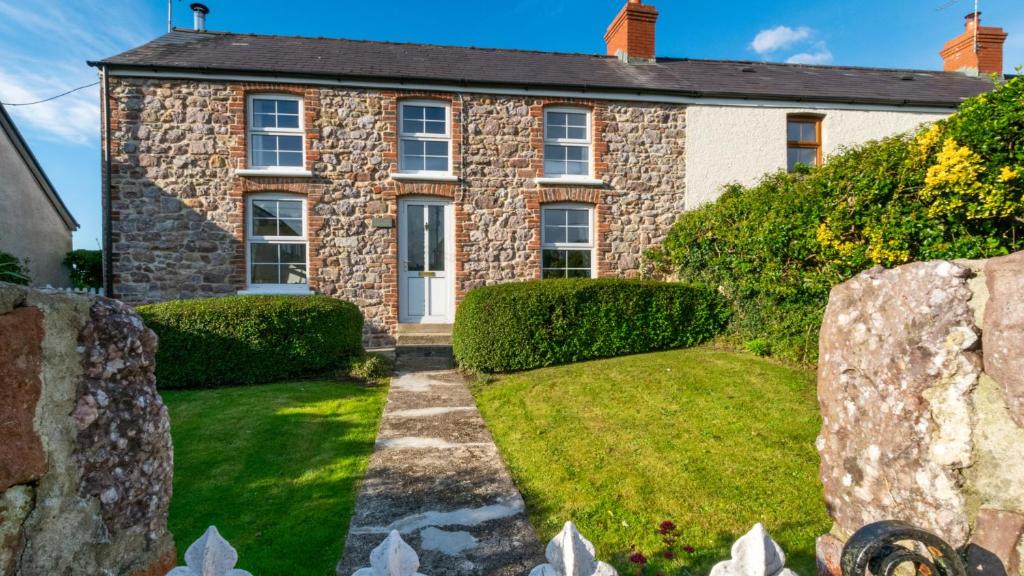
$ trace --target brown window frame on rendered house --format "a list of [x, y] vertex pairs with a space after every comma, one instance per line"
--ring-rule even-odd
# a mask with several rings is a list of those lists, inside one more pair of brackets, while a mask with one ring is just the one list
[[[787, 115], [786, 122], [787, 152], [787, 158], [786, 163], [788, 172], [794, 172], [795, 166], [790, 166], [789, 157], [790, 150], [794, 148], [803, 149], [811, 149], [815, 150], [815, 167], [822, 165], [822, 127], [823, 117], [814, 115], [798, 114]], [[792, 140], [788, 137], [791, 123], [810, 124], [815, 124], [815, 140], [811, 141], [807, 140]]]

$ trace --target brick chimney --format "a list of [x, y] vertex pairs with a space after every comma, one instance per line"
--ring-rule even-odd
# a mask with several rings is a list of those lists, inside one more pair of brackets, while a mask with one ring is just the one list
[[607, 46], [607, 54], [615, 56], [624, 61], [638, 63], [649, 63], [655, 61], [655, 26], [659, 14], [654, 6], [644, 5], [641, 0], [629, 0], [618, 14], [606, 32], [605, 39]]
[[1003, 46], [1008, 34], [1001, 28], [980, 26], [980, 12], [972, 13], [965, 16], [965, 32], [946, 43], [940, 54], [944, 62], [944, 71], [957, 71], [972, 75], [985, 74], [1003, 74]]

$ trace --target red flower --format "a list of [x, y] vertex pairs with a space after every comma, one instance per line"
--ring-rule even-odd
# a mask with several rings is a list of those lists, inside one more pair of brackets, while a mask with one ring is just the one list
[[695, 552], [695, 548], [693, 546], [687, 545], [683, 547], [683, 550], [689, 554], [693, 554]]
[[670, 550], [666, 550], [663, 554], [663, 557], [668, 560], [674, 560], [676, 556], [674, 552]]
[[645, 565], [648, 561], [647, 557], [640, 552], [635, 552], [628, 557], [629, 562], [640, 565]]
[[661, 534], [667, 534], [672, 532], [676, 530], [676, 525], [670, 520], [666, 520], [661, 522], [659, 526], [659, 530]]

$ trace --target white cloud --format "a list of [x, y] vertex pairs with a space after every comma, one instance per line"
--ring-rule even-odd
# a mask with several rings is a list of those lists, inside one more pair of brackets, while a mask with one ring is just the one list
[[[0, 0], [0, 55], [0, 102], [11, 103], [31, 102], [50, 97], [97, 80], [97, 71], [86, 65], [86, 60], [101, 59], [143, 43], [157, 34], [143, 4], [132, 0], [79, 0], [75, 2], [56, 0], [42, 0], [29, 3]], [[46, 140], [94, 145], [98, 143], [99, 123], [99, 87], [90, 87], [46, 103], [6, 108], [23, 130]]]
[[750, 44], [750, 48], [766, 59], [778, 59], [793, 64], [830, 64], [833, 60], [833, 55], [827, 46], [826, 42], [815, 38], [817, 32], [806, 26], [801, 26], [793, 28], [786, 26], [778, 26], [762, 30], [758, 33]]
[[[98, 137], [100, 122], [98, 89], [94, 86], [49, 102], [27, 106], [7, 106], [7, 111], [21, 124], [25, 123], [39, 131], [47, 139], [85, 143]], [[13, 73], [0, 66], [0, 101], [8, 103], [35, 102], [75, 87], [51, 77], [35, 75], [25, 72]]]
[[750, 46], [760, 54], [767, 54], [786, 49], [800, 42], [806, 41], [811, 37], [813, 32], [810, 28], [803, 26], [794, 29], [786, 26], [776, 26], [778, 27], [762, 30], [756, 35]]
[[819, 42], [813, 51], [797, 53], [789, 57], [786, 62], [792, 64], [806, 64], [819, 65], [830, 64], [833, 60], [833, 55], [824, 42]]

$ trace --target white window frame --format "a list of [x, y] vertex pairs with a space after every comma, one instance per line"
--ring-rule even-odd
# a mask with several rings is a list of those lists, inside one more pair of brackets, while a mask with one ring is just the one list
[[[443, 100], [401, 100], [399, 104], [398, 125], [398, 156], [399, 174], [452, 176], [453, 167], [452, 119], [451, 103]], [[423, 141], [423, 142], [434, 141], [446, 142], [448, 146], [448, 164], [446, 169], [442, 171], [430, 170], [413, 170], [405, 169], [402, 165], [406, 140]], [[444, 135], [428, 133], [408, 133], [404, 131], [405, 106], [425, 106], [441, 108], [445, 110], [445, 131]]]
[[[588, 170], [586, 175], [556, 174], [547, 174], [545, 165], [543, 179], [586, 180], [592, 180], [594, 171], [593, 129], [592, 110], [584, 107], [572, 107], [552, 106], [543, 109], [543, 151], [546, 151], [546, 146], [550, 145], [584, 147], [588, 149]], [[580, 113], [585, 114], [586, 118], [585, 126], [586, 130], [586, 139], [552, 138], [548, 136], [548, 116], [550, 112], [561, 113]]]
[[[594, 205], [582, 203], [553, 203], [541, 205], [541, 273], [542, 279], [544, 270], [543, 255], [543, 250], [564, 250], [587, 251], [591, 252], [591, 278], [597, 278], [597, 269], [596, 210]], [[587, 210], [589, 226], [588, 243], [548, 242], [546, 235], [547, 213], [548, 209], [560, 209]]]
[[[247, 133], [246, 137], [247, 145], [247, 160], [248, 168], [245, 172], [257, 172], [262, 171], [278, 173], [291, 172], [298, 174], [306, 174], [306, 148], [304, 106], [304, 98], [289, 94], [260, 93], [258, 94], [250, 94], [247, 99]], [[255, 135], [300, 136], [302, 160], [301, 166], [268, 166], [256, 165], [254, 158], [255, 149], [253, 143]], [[258, 128], [254, 126], [255, 100], [285, 100], [298, 102], [298, 128]]]
[[[245, 200], [245, 223], [246, 283], [247, 289], [239, 293], [244, 294], [312, 294], [309, 288], [310, 268], [310, 252], [308, 235], [309, 218], [307, 202], [307, 198], [301, 194], [278, 193], [250, 193]], [[303, 284], [253, 284], [252, 279], [252, 244], [303, 244], [306, 248], [306, 272], [307, 282]], [[302, 204], [302, 237], [286, 236], [255, 236], [253, 229], [254, 213], [253, 202], [257, 200], [275, 200], [298, 201]]]

